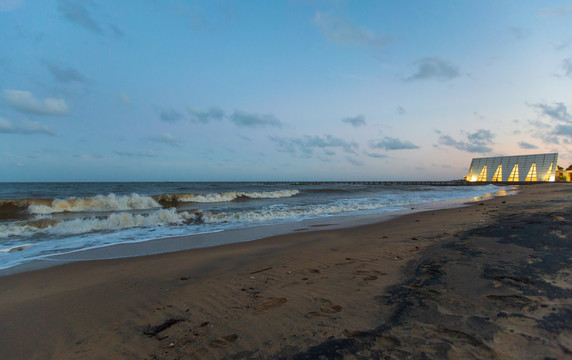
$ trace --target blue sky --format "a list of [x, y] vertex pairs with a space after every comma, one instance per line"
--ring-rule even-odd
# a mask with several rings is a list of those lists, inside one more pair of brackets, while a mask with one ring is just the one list
[[563, 167], [572, 162], [572, 1], [252, 1], [0, 0], [0, 181], [180, 181], [457, 179], [466, 174], [472, 157], [558, 152]]

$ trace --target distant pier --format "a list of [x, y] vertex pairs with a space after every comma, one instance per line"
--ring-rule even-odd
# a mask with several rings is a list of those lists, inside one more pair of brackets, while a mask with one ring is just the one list
[[508, 182], [491, 181], [471, 182], [464, 180], [449, 180], [447, 181], [265, 181], [260, 183], [267, 185], [278, 185], [282, 184], [287, 185], [325, 185], [329, 184], [352, 185], [410, 185], [433, 186], [469, 186], [496, 185], [500, 185], [504, 186], [509, 185], [527, 185], [549, 183], [541, 181], [530, 181]]
[[472, 185], [472, 183], [469, 183], [464, 180], [450, 180], [448, 181], [266, 181], [261, 183], [268, 185], [278, 185], [282, 184], [293, 185], [324, 185], [329, 184], [352, 185], [419, 185], [442, 186], [453, 186]]

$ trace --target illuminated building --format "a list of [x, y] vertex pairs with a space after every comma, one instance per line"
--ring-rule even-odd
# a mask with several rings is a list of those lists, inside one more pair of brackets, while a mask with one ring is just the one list
[[470, 167], [469, 173], [465, 179], [470, 182], [542, 182], [555, 181], [555, 176], [557, 167], [558, 153], [540, 154], [478, 158], [473, 158]]

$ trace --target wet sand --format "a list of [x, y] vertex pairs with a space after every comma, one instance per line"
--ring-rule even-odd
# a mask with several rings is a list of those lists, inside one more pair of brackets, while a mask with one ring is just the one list
[[78, 262], [0, 278], [0, 346], [2, 358], [13, 359], [210, 359], [404, 358], [452, 359], [563, 358], [572, 357], [572, 186], [564, 183], [522, 186], [518, 195], [487, 200], [467, 207], [414, 213], [376, 224], [343, 229], [299, 232], [245, 243], [127, 259]]

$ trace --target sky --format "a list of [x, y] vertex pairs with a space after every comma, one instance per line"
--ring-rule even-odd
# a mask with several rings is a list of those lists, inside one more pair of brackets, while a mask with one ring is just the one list
[[559, 165], [566, 167], [572, 163], [572, 1], [486, 0], [399, 1], [287, 0], [280, 1], [90, 0], [0, 0], [0, 181], [206, 181], [439, 180], [462, 179], [473, 157], [559, 152]]

